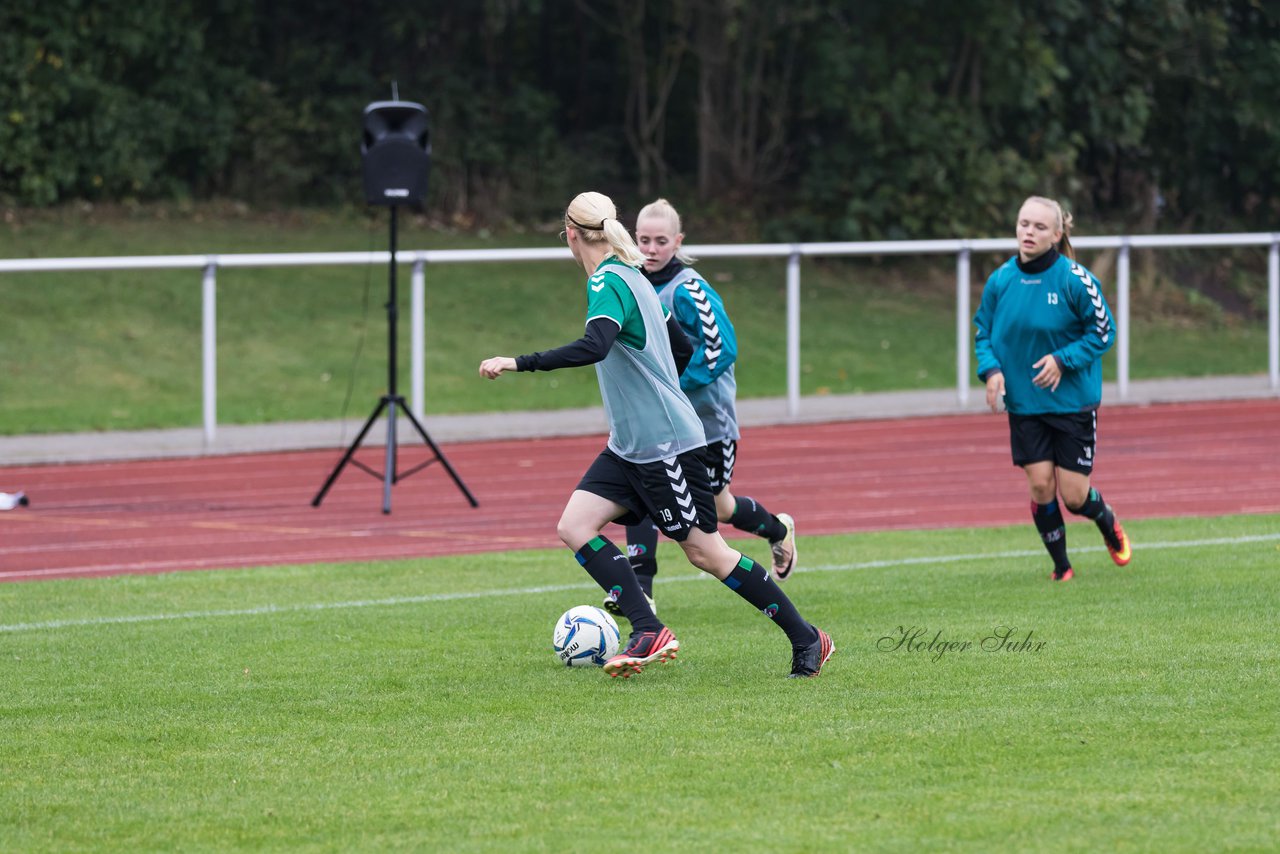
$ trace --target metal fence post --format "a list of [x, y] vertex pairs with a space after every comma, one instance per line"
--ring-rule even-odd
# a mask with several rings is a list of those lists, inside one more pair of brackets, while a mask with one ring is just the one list
[[1115, 331], [1117, 338], [1117, 387], [1119, 399], [1124, 401], [1129, 399], [1130, 354], [1130, 242], [1128, 237], [1122, 237], [1117, 262], [1117, 327]]
[[211, 255], [203, 270], [202, 285], [202, 377], [203, 399], [203, 434], [204, 448], [207, 452], [212, 449], [216, 436], [216, 269], [217, 259]]
[[424, 360], [425, 344], [425, 278], [424, 271], [425, 261], [419, 257], [412, 266], [411, 283], [411, 411], [420, 421], [424, 418], [425, 372]]
[[956, 280], [956, 331], [957, 403], [962, 408], [967, 405], [969, 392], [969, 343], [971, 269], [971, 251], [967, 241], [962, 241], [962, 246], [957, 257]]
[[1269, 376], [1271, 391], [1280, 392], [1280, 233], [1272, 234], [1272, 240], [1269, 250], [1268, 273]]
[[800, 400], [800, 251], [794, 245], [788, 257], [786, 286], [787, 336], [786, 344], [787, 366], [787, 413], [789, 417], [795, 417], [799, 415]]

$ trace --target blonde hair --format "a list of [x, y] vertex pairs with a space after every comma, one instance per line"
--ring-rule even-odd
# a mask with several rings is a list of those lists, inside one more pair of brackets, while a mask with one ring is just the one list
[[[673, 234], [679, 235], [682, 231], [681, 219], [675, 208], [664, 198], [660, 198], [642, 207], [637, 217], [637, 230], [640, 220], [648, 218], [660, 219], [664, 221]], [[692, 265], [696, 259], [686, 254], [681, 246], [673, 256], [684, 265]]]
[[601, 193], [588, 191], [576, 196], [565, 211], [565, 229], [572, 228], [585, 243], [592, 244], [607, 242], [610, 249], [622, 262], [632, 266], [640, 266], [645, 258], [636, 245], [630, 233], [617, 218], [617, 210], [611, 199]]
[[1070, 241], [1070, 235], [1073, 225], [1073, 216], [1065, 210], [1058, 201], [1046, 197], [1032, 196], [1026, 199], [1023, 204], [1034, 202], [1044, 205], [1054, 212], [1056, 220], [1056, 227], [1062, 232], [1062, 236], [1055, 248], [1063, 255], [1075, 261], [1074, 250]]

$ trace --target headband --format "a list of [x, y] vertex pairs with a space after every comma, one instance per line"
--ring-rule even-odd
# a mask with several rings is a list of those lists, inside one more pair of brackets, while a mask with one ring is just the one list
[[567, 213], [566, 214], [566, 220], [571, 224], [579, 229], [593, 231], [603, 231], [604, 226], [603, 222], [599, 225], [595, 226], [591, 226], [580, 223]]

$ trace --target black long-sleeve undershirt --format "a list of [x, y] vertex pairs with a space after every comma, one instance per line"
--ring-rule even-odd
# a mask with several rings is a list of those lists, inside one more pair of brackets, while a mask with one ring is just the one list
[[[583, 338], [551, 350], [518, 356], [516, 362], [518, 371], [548, 371], [562, 368], [586, 366], [604, 360], [620, 331], [618, 324], [609, 318], [597, 317], [588, 322]], [[693, 354], [693, 347], [673, 315], [667, 318], [667, 329], [671, 342], [671, 349], [678, 375], [685, 369]]]
[[667, 319], [667, 329], [671, 342], [671, 348], [676, 370], [677, 378], [682, 374], [692, 358], [694, 351], [692, 343], [680, 325], [673, 312]]

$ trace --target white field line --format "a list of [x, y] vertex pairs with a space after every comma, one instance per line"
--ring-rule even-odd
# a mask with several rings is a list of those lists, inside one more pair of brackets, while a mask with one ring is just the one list
[[[307, 612], [416, 604], [597, 589], [594, 583], [570, 584], [488, 590], [335, 602], [286, 605], [264, 605], [250, 608], [209, 610], [124, 616], [98, 617], [0, 625], [0, 634], [94, 626]], [[958, 554], [871, 561], [853, 563], [804, 566], [802, 572], [836, 572], [882, 568], [933, 565], [963, 562], [1004, 560], [1043, 556], [1043, 549], [983, 553]], [[1263, 542], [1280, 541], [1280, 533], [1223, 538], [1140, 543], [1140, 551], [1218, 546], [1234, 546]], [[703, 572], [694, 575], [667, 576], [655, 580], [664, 584], [694, 581], [711, 578]], [[1105, 551], [1104, 547], [1073, 548], [1076, 553]]]

